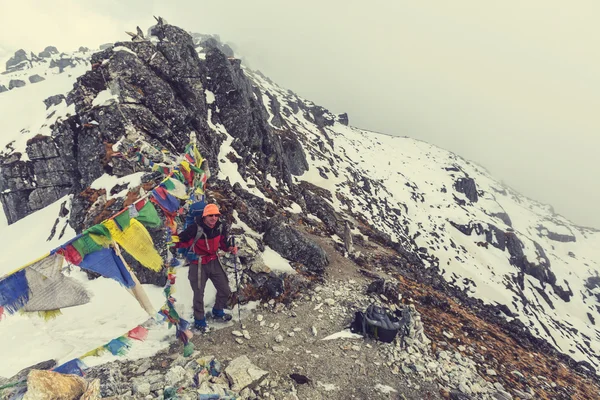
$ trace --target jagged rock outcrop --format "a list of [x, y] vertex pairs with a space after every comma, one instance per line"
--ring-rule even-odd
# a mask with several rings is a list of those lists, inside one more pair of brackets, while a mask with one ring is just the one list
[[14, 56], [9, 59], [6, 63], [6, 73], [15, 71], [22, 70], [29, 64], [29, 60], [26, 50], [20, 49], [15, 52]]
[[210, 37], [200, 42], [200, 45], [207, 48], [214, 48], [220, 50], [225, 56], [230, 57], [234, 57], [234, 53], [230, 46], [226, 44], [220, 42], [217, 38], [214, 37]]
[[216, 99], [210, 108], [214, 116], [234, 139], [232, 146], [242, 159], [239, 164], [239, 172], [245, 177], [249, 170], [260, 176], [265, 176], [269, 173], [292, 187], [293, 185], [290, 172], [290, 168], [285, 159], [282, 144], [280, 138], [274, 134], [267, 121], [268, 113], [260, 100], [262, 97], [258, 89], [254, 89], [242, 70], [239, 60], [229, 60], [226, 55], [217, 49], [211, 47], [206, 54], [206, 64], [210, 78], [206, 87], [214, 94]]
[[54, 46], [47, 46], [43, 51], [38, 54], [38, 57], [43, 58], [50, 58], [52, 55], [57, 54], [59, 53], [57, 48]]
[[72, 58], [64, 57], [57, 60], [53, 59], [50, 63], [50, 68], [53, 68], [58, 67], [59, 71], [59, 73], [61, 73], [68, 67], [74, 67], [76, 64], [76, 60]]
[[330, 263], [327, 255], [319, 245], [309, 239], [303, 234], [286, 223], [284, 218], [280, 217], [276, 217], [270, 219], [266, 227], [266, 231], [263, 239], [265, 243], [284, 257], [292, 261], [303, 264], [308, 272], [314, 273], [320, 275], [324, 272], [324, 268]]

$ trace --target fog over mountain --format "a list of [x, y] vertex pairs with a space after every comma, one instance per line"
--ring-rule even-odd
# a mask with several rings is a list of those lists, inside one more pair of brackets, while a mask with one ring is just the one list
[[[3, 12], [0, 18], [0, 47], [12, 51], [22, 48], [36, 52], [51, 44], [65, 51], [83, 46], [96, 47], [140, 26], [150, 26], [154, 15], [162, 15], [170, 22], [202, 32], [220, 34], [222, 41], [234, 43], [248, 65], [263, 72], [280, 84], [337, 112], [348, 112], [353, 125], [390, 134], [398, 133], [429, 142], [455, 152], [483, 166], [521, 193], [554, 206], [555, 211], [584, 226], [600, 227], [600, 216], [594, 210], [600, 199], [599, 179], [600, 171], [595, 155], [599, 140], [597, 134], [600, 122], [596, 111], [600, 105], [599, 50], [593, 42], [600, 32], [593, 19], [600, 9], [597, 2], [578, 0], [565, 8], [559, 1], [504, 2], [495, 6], [468, 0], [457, 3], [434, 2], [426, 5], [409, 2], [306, 2], [291, 4], [274, 1], [248, 2], [238, 1], [210, 4], [182, 1], [175, 6], [155, 1], [130, 1], [125, 5], [117, 2], [61, 1], [49, 4], [39, 1], [10, 2], [1, 0]], [[6, 59], [0, 49], [0, 61]]]

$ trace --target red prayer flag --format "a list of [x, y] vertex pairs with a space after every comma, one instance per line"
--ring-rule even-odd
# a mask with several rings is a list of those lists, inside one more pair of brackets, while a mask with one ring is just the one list
[[68, 245], [58, 250], [57, 253], [62, 255], [65, 257], [66, 261], [70, 263], [75, 265], [79, 265], [82, 261], [83, 260], [81, 254], [76, 250], [72, 244], [68, 244]]
[[145, 328], [141, 326], [139, 326], [129, 331], [127, 336], [132, 339], [143, 341], [147, 338], [148, 334], [148, 329]]

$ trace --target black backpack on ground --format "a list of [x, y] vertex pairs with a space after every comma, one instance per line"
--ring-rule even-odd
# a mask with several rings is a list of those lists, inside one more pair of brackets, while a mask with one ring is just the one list
[[378, 340], [388, 343], [392, 342], [400, 331], [403, 340], [408, 331], [408, 327], [410, 320], [410, 314], [406, 308], [393, 314], [389, 309], [378, 306], [372, 303], [365, 312], [357, 311], [350, 328], [353, 333], [359, 333], [366, 337], [372, 337]]

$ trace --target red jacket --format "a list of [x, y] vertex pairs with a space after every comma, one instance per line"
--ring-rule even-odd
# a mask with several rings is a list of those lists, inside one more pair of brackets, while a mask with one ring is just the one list
[[[219, 249], [225, 251], [228, 249], [227, 242], [227, 233], [225, 228], [219, 220], [213, 228], [209, 228], [202, 220], [201, 222], [192, 224], [179, 234], [179, 242], [175, 244], [175, 248], [188, 248], [194, 245], [193, 252], [199, 256], [202, 264], [206, 264], [213, 260], [218, 258], [217, 253]], [[197, 261], [190, 261], [193, 263], [197, 263]]]

